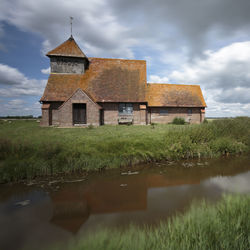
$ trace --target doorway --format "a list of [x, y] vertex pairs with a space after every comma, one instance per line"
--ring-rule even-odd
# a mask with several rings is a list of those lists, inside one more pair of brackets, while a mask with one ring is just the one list
[[73, 104], [73, 122], [74, 126], [76, 124], [86, 124], [86, 104], [78, 103], [77, 104]]

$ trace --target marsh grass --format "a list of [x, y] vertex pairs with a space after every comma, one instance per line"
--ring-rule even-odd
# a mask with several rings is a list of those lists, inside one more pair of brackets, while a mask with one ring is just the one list
[[41, 128], [36, 121], [20, 121], [4, 122], [0, 124], [0, 181], [3, 182], [15, 181], [60, 173], [67, 173], [84, 171], [97, 170], [127, 166], [140, 163], [173, 159], [191, 158], [198, 157], [215, 157], [221, 155], [235, 154], [250, 151], [250, 118], [242, 117], [233, 119], [217, 120], [204, 124], [196, 125], [163, 125], [155, 124], [152, 126], [106, 126], [86, 128]]
[[[250, 229], [250, 196], [232, 195], [226, 195], [215, 205], [208, 204], [204, 201], [201, 203], [194, 203], [188, 211], [184, 214], [180, 214], [167, 221], [163, 221], [157, 226], [153, 228], [149, 226], [140, 227], [133, 225], [124, 230], [106, 229], [100, 229], [96, 232], [91, 234], [85, 238], [74, 242], [70, 242], [66, 249], [71, 250], [89, 249], [126, 250], [141, 250], [167, 249], [174, 250], [179, 249], [186, 250], [203, 249], [201, 250], [212, 249], [229, 250], [234, 249], [241, 250], [250, 249], [250, 239], [249, 235]], [[52, 249], [61, 249], [58, 246]]]

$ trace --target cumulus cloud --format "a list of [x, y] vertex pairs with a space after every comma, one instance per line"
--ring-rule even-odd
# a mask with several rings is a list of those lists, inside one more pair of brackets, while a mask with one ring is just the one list
[[44, 74], [50, 74], [50, 66], [49, 68], [43, 69], [40, 71]]
[[46, 84], [46, 80], [29, 79], [28, 77], [27, 77], [17, 69], [9, 66], [8, 65], [0, 64], [0, 96], [5, 97], [15, 97], [23, 95], [25, 96], [30, 95], [36, 95], [41, 96], [43, 92], [44, 88]]
[[70, 1], [64, 1], [56, 0], [52, 1], [48, 0], [37, 0], [35, 4], [33, 0], [15, 0], [11, 1], [7, 0], [2, 0], [0, 19], [4, 20], [24, 31], [31, 31], [39, 34], [45, 39], [43, 43], [43, 53], [53, 48], [70, 36], [69, 16], [74, 16], [73, 34], [78, 42], [87, 54], [94, 56], [108, 56], [132, 58], [134, 56], [130, 47], [136, 43], [136, 40], [130, 37], [128, 33], [130, 29], [124, 25], [120, 24], [116, 17], [111, 11], [107, 1], [94, 0], [90, 1], [82, 1], [78, 0]]
[[248, 69], [250, 68], [250, 42], [242, 42], [240, 43], [234, 43], [216, 51], [206, 51], [204, 54], [204, 58], [195, 60], [194, 62], [184, 64], [180, 70], [176, 70], [171, 73], [169, 77], [173, 82], [183, 82], [193, 84], [201, 84], [207, 93], [213, 93], [213, 97], [216, 101], [228, 103], [250, 103], [249, 94], [250, 96], [250, 73]]
[[13, 115], [11, 116], [20, 115], [33, 115], [37, 116], [40, 115], [41, 111], [41, 104], [38, 102], [33, 103], [27, 102], [21, 99], [12, 99], [2, 104], [0, 112], [0, 116]]
[[20, 105], [22, 105], [26, 103], [24, 100], [20, 99], [13, 99], [9, 101], [8, 104], [12, 106], [16, 107]]
[[167, 83], [169, 82], [169, 78], [167, 77], [161, 77], [157, 75], [150, 75], [149, 78], [148, 82], [151, 83]]
[[182, 83], [189, 84], [199, 84], [201, 87], [208, 107], [206, 112], [208, 116], [237, 116], [250, 115], [250, 74], [248, 69], [250, 68], [250, 41], [244, 42], [234, 43], [217, 50], [205, 51], [202, 58], [197, 58], [193, 61], [186, 62], [177, 70], [173, 70], [168, 76], [169, 79], [155, 75], [151, 75], [149, 79], [153, 82], [163, 82], [182, 84]]
[[4, 31], [3, 24], [0, 23], [0, 51], [5, 51], [6, 52], [7, 51], [5, 46], [4, 45], [1, 41], [1, 40], [4, 35]]
[[203, 0], [182, 0], [178, 1], [168, 0], [157, 0], [153, 1], [149, 0], [91, 0], [93, 1], [81, 0], [64, 1], [56, 0], [52, 1], [48, 0], [36, 0], [35, 5], [33, 0], [1, 0], [0, 20], [6, 21], [24, 31], [31, 31], [39, 34], [44, 38], [43, 47], [45, 52], [53, 48], [64, 40], [70, 35], [69, 16], [74, 16], [73, 33], [81, 46], [86, 52], [92, 56], [103, 56], [129, 58], [133, 58], [134, 54], [133, 47], [137, 45], [150, 47], [156, 50], [179, 53], [181, 50], [183, 55], [188, 53], [190, 61], [195, 56], [200, 56], [204, 50], [216, 46], [222, 47], [239, 39], [247, 40], [250, 36], [250, 18], [249, 14], [250, 4], [249, 0], [240, 0], [236, 1], [230, 0], [211, 1]]
[[[249, 71], [250, 61], [250, 17], [249, 13], [250, 5], [250, 0], [222, 0], [218, 1], [214, 0], [182, 0], [178, 1], [168, 0], [94, 0], [90, 1], [84, 0], [61, 1], [57, 0], [33, 0], [1, 0], [0, 20], [15, 26], [20, 30], [38, 34], [43, 38], [42, 49], [43, 55], [69, 37], [70, 33], [69, 16], [73, 16], [73, 35], [82, 49], [88, 56], [148, 59], [149, 82], [164, 83], [189, 83], [201, 85], [208, 107], [208, 114], [214, 115], [236, 114], [234, 115], [250, 114], [248, 96], [250, 75]], [[0, 91], [0, 95], [15, 96], [35, 94], [41, 96], [46, 81], [30, 79], [14, 68], [6, 68], [6, 65], [0, 65], [0, 83], [4, 87]], [[0, 40], [5, 28], [0, 24]], [[10, 72], [6, 75], [1, 73], [1, 66], [3, 71]], [[43, 69], [42, 73], [47, 74], [49, 69]], [[0, 49], [7, 45], [0, 43]]]
[[70, 34], [69, 16], [74, 16], [73, 29], [73, 34], [87, 55], [129, 58], [134, 58], [134, 47], [138, 46], [163, 52], [160, 56], [163, 62], [172, 64], [178, 54], [178, 61], [191, 60], [202, 55], [203, 51], [215, 46], [222, 47], [239, 39], [244, 40], [250, 39], [250, 18], [249, 13], [250, 2], [246, 0], [235, 1], [231, 0], [212, 1], [183, 0], [179, 1], [165, 0], [134, 0], [95, 0], [91, 1], [83, 0], [62, 1], [58, 0], [36, 0], [36, 4], [31, 0], [1, 0], [0, 20], [6, 21], [22, 30], [40, 34], [44, 38], [43, 47], [44, 54], [65, 40]]
[[232, 42], [240, 36], [243, 38], [249, 37], [250, 18], [249, 14], [250, 4], [249, 0], [240, 0], [236, 1], [230, 0], [222, 0], [218, 1], [214, 0], [209, 1], [205, 0], [182, 0], [178, 1], [168, 0], [136, 0], [138, 1], [129, 0], [125, 1], [121, 0], [111, 0], [112, 7], [120, 18], [134, 27], [133, 34], [147, 40], [151, 37], [151, 41], [154, 45], [161, 46], [170, 51], [184, 48], [188, 50], [192, 56], [201, 54], [203, 50], [215, 45], [225, 46], [229, 40]]
[[249, 183], [250, 172], [242, 174], [241, 174], [231, 177], [216, 177], [212, 178], [209, 180], [205, 181], [205, 183], [204, 184], [208, 186], [212, 184], [223, 190], [223, 191], [237, 193], [248, 193], [250, 192], [250, 188]]
[[27, 79], [22, 73], [18, 71], [18, 69], [7, 66], [9, 65], [0, 64], [0, 84], [3, 85], [14, 85], [19, 84], [24, 81], [27, 81]]

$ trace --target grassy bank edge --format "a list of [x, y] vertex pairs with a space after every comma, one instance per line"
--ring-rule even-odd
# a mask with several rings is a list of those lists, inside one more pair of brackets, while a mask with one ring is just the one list
[[195, 125], [165, 125], [143, 126], [103, 126], [98, 128], [84, 129], [71, 129], [41, 128], [38, 123], [30, 121], [17, 121], [10, 123], [0, 123], [0, 182], [9, 182], [35, 178], [41, 176], [52, 176], [58, 174], [65, 174], [99, 170], [110, 168], [117, 168], [142, 163], [171, 160], [207, 157], [215, 157], [223, 155], [239, 154], [250, 151], [250, 118], [246, 117], [240, 117], [235, 119], [217, 120], [213, 121], [207, 124]]
[[[71, 241], [68, 245], [66, 249], [70, 250], [87, 249], [109, 249], [107, 250], [115, 249], [130, 250], [149, 249], [147, 250], [160, 249], [185, 249], [189, 250], [198, 249], [250, 249], [250, 195], [224, 195], [221, 201], [212, 205], [204, 201], [200, 203], [194, 203], [186, 213], [178, 215], [167, 221], [163, 221], [157, 226], [153, 228], [148, 226], [140, 227], [133, 225], [123, 231], [112, 229], [103, 229], [91, 234], [86, 238], [75, 241]], [[60, 249], [59, 245], [51, 248], [54, 249]]]

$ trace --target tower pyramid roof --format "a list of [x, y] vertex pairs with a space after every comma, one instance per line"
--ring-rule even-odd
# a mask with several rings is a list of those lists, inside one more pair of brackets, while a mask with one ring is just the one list
[[74, 39], [73, 36], [70, 36], [70, 38], [54, 49], [48, 52], [47, 55], [48, 56], [61, 56], [72, 57], [87, 58], [87, 57], [82, 51], [77, 44]]

